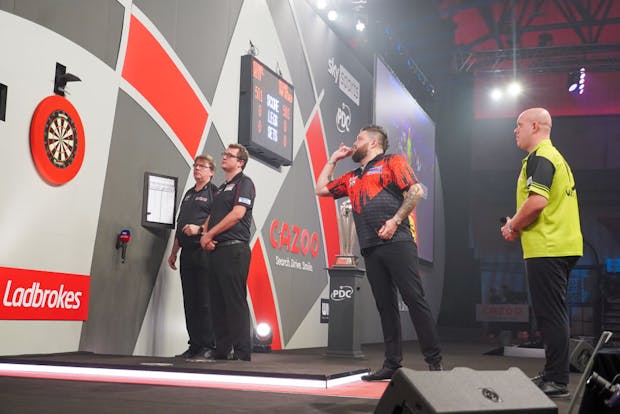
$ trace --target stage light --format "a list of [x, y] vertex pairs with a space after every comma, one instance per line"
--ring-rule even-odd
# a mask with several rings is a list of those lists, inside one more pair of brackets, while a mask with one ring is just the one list
[[362, 32], [364, 31], [366, 26], [365, 25], [362, 21], [358, 19], [355, 27], [358, 32]]
[[585, 68], [581, 68], [580, 70], [579, 89], [579, 93], [580, 95], [584, 93], [585, 87], [585, 81], [586, 77]]
[[338, 15], [336, 11], [334, 10], [330, 10], [327, 15], [327, 16], [330, 21], [335, 21], [338, 17]]
[[253, 342], [253, 352], [271, 352], [271, 346], [273, 338], [273, 333], [270, 325], [264, 322], [262, 322], [257, 324], [256, 328], [254, 329]]
[[579, 94], [583, 94], [585, 89], [586, 69], [583, 67], [578, 71], [570, 72], [568, 78], [567, 87], [569, 92], [578, 92]]
[[573, 72], [568, 75], [568, 79], [567, 86], [569, 92], [572, 92], [576, 90], [578, 86], [579, 78], [579, 73], [577, 72]]
[[520, 95], [523, 89], [521, 85], [517, 82], [513, 80], [508, 86], [507, 90], [510, 95], [514, 97]]
[[324, 10], [327, 6], [327, 1], [325, 0], [317, 0], [316, 5], [317, 9], [322, 10]]
[[490, 93], [491, 98], [495, 101], [497, 101], [501, 99], [503, 95], [502, 91], [498, 88], [494, 88]]

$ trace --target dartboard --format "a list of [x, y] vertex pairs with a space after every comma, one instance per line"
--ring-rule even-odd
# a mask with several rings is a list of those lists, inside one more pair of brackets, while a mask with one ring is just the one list
[[85, 138], [81, 119], [76, 109], [66, 98], [55, 95], [46, 98], [37, 106], [31, 122], [30, 137], [31, 152], [35, 166], [44, 180], [53, 185], [61, 185], [73, 179], [80, 169], [83, 161], [85, 148]]
[[78, 134], [73, 120], [65, 111], [57, 110], [50, 115], [45, 126], [44, 143], [48, 159], [58, 168], [66, 168], [72, 163], [78, 150], [79, 140]]

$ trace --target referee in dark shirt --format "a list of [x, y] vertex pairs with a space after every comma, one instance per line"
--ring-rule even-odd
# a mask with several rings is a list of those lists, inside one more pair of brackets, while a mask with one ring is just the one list
[[231, 144], [222, 155], [221, 166], [227, 179], [218, 189], [214, 199], [210, 215], [204, 225], [207, 231], [203, 233], [200, 242], [203, 248], [211, 251], [211, 262], [208, 272], [211, 285], [211, 301], [215, 311], [214, 324], [217, 350], [215, 355], [216, 359], [230, 359], [251, 361], [250, 314], [247, 299], [247, 281], [251, 255], [249, 244], [251, 233], [252, 212], [255, 196], [255, 188], [251, 179], [243, 173], [249, 156], [246, 148], [239, 144]]
[[209, 155], [199, 155], [194, 159], [193, 172], [195, 185], [186, 192], [181, 203], [173, 247], [168, 262], [169, 266], [176, 271], [176, 256], [181, 250], [180, 261], [180, 269], [186, 325], [189, 336], [189, 346], [187, 350], [175, 356], [195, 360], [210, 359], [215, 349], [215, 339], [213, 330], [208, 279], [207, 279], [208, 255], [200, 246], [200, 237], [203, 228], [202, 224], [210, 214], [213, 199], [217, 188], [211, 181], [215, 170], [215, 160]]

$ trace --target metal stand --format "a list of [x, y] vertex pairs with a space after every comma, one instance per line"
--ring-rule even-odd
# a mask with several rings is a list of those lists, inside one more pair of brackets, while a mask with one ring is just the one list
[[581, 392], [585, 385], [586, 381], [590, 374], [593, 366], [596, 355], [599, 350], [604, 344], [608, 342], [612, 335], [612, 333], [608, 331], [603, 331], [594, 350], [582, 375], [572, 398], [569, 405], [567, 413], [571, 414], [578, 396]]
[[325, 356], [336, 357], [344, 357], [363, 358], [359, 339], [360, 335], [359, 324], [359, 297], [360, 283], [365, 274], [365, 270], [354, 267], [334, 267], [327, 269], [330, 277], [330, 292], [328, 338], [328, 348]]

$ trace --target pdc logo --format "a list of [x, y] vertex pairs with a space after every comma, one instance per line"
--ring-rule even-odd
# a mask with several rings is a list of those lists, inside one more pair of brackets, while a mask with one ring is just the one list
[[343, 102], [339, 108], [338, 107], [336, 118], [336, 122], [337, 130], [341, 133], [349, 132], [351, 123], [351, 111], [349, 107]]
[[351, 286], [341, 286], [337, 289], [332, 290], [330, 297], [331, 300], [336, 301], [340, 301], [352, 298], [354, 290]]

